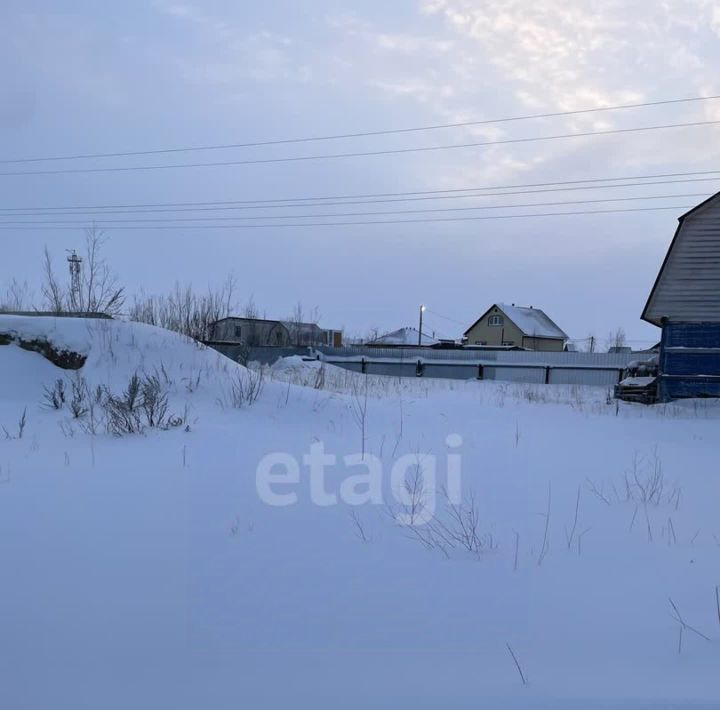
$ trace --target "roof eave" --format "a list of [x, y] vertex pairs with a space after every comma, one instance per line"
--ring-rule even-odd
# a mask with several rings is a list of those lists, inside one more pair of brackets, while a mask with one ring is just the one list
[[[651, 317], [648, 316], [648, 311], [663, 273], [676, 242], [685, 218], [701, 206], [699, 205], [678, 218], [678, 224], [664, 258], [642, 312], [641, 319], [653, 325], [660, 327], [661, 323], [659, 318]], [[703, 206], [707, 201], [701, 203]]]

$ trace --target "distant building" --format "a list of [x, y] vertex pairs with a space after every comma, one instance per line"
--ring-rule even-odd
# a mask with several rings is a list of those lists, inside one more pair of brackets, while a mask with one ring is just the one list
[[342, 346], [342, 331], [321, 328], [315, 323], [295, 322], [230, 316], [211, 323], [209, 330], [209, 341], [220, 343], [252, 346], [317, 346], [321, 345], [337, 347]]
[[568, 336], [540, 309], [499, 303], [493, 305], [476, 320], [464, 333], [464, 340], [467, 345], [516, 347], [540, 351], [563, 351]]
[[680, 217], [678, 226], [642, 314], [642, 319], [662, 328], [659, 358], [658, 397], [663, 401], [679, 397], [720, 396], [720, 193], [717, 193]]
[[407, 347], [416, 346], [431, 347], [439, 345], [440, 341], [423, 333], [420, 339], [418, 329], [411, 327], [405, 327], [385, 334], [367, 343], [368, 346], [377, 347]]

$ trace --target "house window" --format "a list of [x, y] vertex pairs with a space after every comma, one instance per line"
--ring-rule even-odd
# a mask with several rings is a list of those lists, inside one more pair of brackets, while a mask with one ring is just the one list
[[240, 338], [242, 333], [242, 328], [243, 327], [235, 325], [237, 326], [234, 326], [234, 335], [236, 338]]
[[488, 326], [502, 326], [504, 323], [504, 318], [500, 315], [491, 315], [488, 319]]

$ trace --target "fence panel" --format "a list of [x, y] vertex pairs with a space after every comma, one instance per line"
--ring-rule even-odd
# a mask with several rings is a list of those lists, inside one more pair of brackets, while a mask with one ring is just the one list
[[423, 369], [423, 377], [451, 379], [477, 379], [479, 367], [473, 364], [464, 364], [460, 363], [446, 364], [439, 364], [425, 363]]
[[244, 350], [238, 346], [223, 344], [210, 344], [236, 361], [241, 354], [248, 355], [248, 360], [270, 365], [280, 358], [295, 355], [322, 359], [326, 362], [352, 371], [385, 376], [413, 377], [419, 376], [448, 379], [477, 379], [481, 373], [481, 379], [526, 383], [575, 385], [612, 386], [620, 380], [622, 369], [635, 360], [648, 359], [649, 353], [583, 353], [520, 351], [440, 350], [429, 348], [376, 348], [357, 346], [339, 348], [324, 346], [314, 348], [302, 347], [255, 347]]
[[603, 370], [586, 368], [580, 369], [564, 369], [561, 367], [554, 367], [550, 369], [550, 384], [577, 385], [604, 386], [613, 386], [619, 382], [621, 378], [621, 369], [607, 369]]
[[515, 366], [509, 367], [504, 367], [497, 365], [493, 365], [484, 367], [484, 379], [511, 382], [538, 384], [545, 383], [545, 367], [519, 367]]

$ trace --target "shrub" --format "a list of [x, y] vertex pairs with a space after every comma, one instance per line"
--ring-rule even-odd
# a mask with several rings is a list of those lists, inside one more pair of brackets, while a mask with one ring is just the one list
[[43, 388], [44, 392], [42, 405], [48, 408], [58, 410], [62, 409], [66, 400], [66, 392], [65, 381], [62, 379], [57, 379], [52, 386], [44, 386]]

